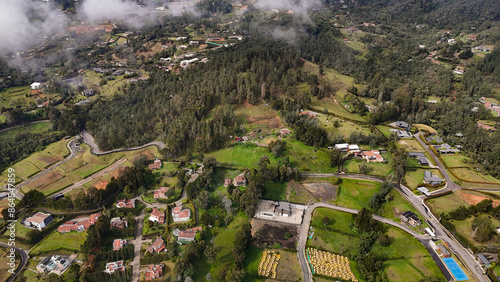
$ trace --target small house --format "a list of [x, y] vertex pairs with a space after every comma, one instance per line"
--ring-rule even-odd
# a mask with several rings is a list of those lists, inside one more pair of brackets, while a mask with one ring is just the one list
[[166, 252], [165, 248], [166, 246], [164, 240], [159, 236], [158, 235], [153, 243], [153, 244], [147, 247], [147, 251], [150, 253], [159, 253], [165, 250]]
[[152, 171], [159, 169], [161, 169], [162, 165], [161, 159], [160, 161], [158, 158], [156, 158], [153, 164], [149, 164], [149, 169], [154, 170]]
[[281, 135], [289, 135], [291, 133], [289, 129], [283, 128], [285, 129], [281, 129], [280, 131]]
[[225, 178], [224, 183], [224, 187], [226, 187], [226, 188], [232, 183], [232, 179], [230, 178]]
[[384, 162], [384, 158], [383, 158], [378, 150], [373, 150], [369, 151], [363, 151], [361, 154], [361, 155], [368, 163], [373, 162]]
[[437, 176], [432, 174], [430, 171], [424, 171], [424, 183], [431, 185], [438, 185], [443, 183], [444, 181], [444, 180]]
[[187, 243], [195, 241], [196, 233], [201, 231], [202, 229], [202, 227], [196, 227], [189, 229], [180, 231], [177, 240], [179, 244]]
[[420, 220], [416, 214], [411, 211], [406, 211], [400, 215], [400, 218], [401, 222], [406, 223], [413, 227], [416, 227], [422, 224], [421, 220]]
[[347, 143], [342, 143], [340, 144], [335, 144], [335, 146], [334, 146], [336, 150], [340, 150], [342, 152], [347, 152], [349, 147], [349, 144]]
[[157, 222], [160, 224], [164, 224], [165, 220], [165, 212], [158, 210], [155, 206], [152, 210], [151, 214], [149, 218], [149, 220], [153, 222]]
[[135, 208], [135, 199], [119, 199], [121, 200], [117, 200], [116, 208]]
[[428, 189], [424, 187], [418, 187], [417, 190], [418, 191], [424, 195], [428, 197], [431, 196], [431, 195]]
[[410, 128], [410, 124], [406, 123], [408, 122], [400, 121], [396, 121], [396, 127], [406, 130], [409, 130]]
[[190, 210], [188, 209], [182, 209], [182, 206], [177, 206], [172, 209], [172, 217], [174, 222], [187, 221], [190, 219]]
[[41, 89], [41, 83], [37, 82], [33, 82], [30, 86], [32, 90], [37, 90]]
[[111, 262], [106, 264], [104, 272], [109, 273], [107, 274], [112, 274], [117, 271], [125, 271], [125, 268], [123, 260], [119, 260], [121, 261]]
[[122, 229], [128, 227], [128, 221], [126, 219], [122, 219], [119, 217], [115, 217], [110, 220], [110, 226], [111, 228], [115, 228]]
[[161, 278], [163, 274], [163, 265], [148, 265], [145, 274], [145, 280], [148, 281], [155, 280]]
[[25, 224], [26, 226], [35, 228], [39, 230], [41, 230], [44, 228], [53, 221], [53, 219], [52, 215], [48, 213], [38, 212], [36, 214], [30, 217], [25, 220]]
[[113, 250], [115, 251], [120, 250], [125, 246], [127, 245], [127, 241], [124, 239], [115, 239], [113, 242]]
[[233, 184], [235, 187], [238, 186], [243, 186], [245, 187], [247, 182], [245, 176], [244, 178], [244, 173], [241, 174], [237, 176], [233, 179]]
[[483, 254], [477, 254], [477, 257], [481, 263], [483, 265], [487, 268], [490, 268], [491, 267], [491, 263], [490, 262]]
[[165, 194], [172, 188], [168, 187], [160, 187], [160, 188], [154, 191], [154, 198], [156, 199], [160, 198], [162, 199], [166, 199], [169, 197]]

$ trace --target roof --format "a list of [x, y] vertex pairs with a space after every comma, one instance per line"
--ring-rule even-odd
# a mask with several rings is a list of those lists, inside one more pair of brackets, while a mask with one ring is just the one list
[[241, 174], [235, 177], [236, 182], [246, 182], [246, 178]]
[[186, 209], [187, 210], [182, 210], [179, 214], [179, 218], [186, 218], [190, 217], [190, 211]]
[[478, 254], [477, 256], [478, 258], [483, 264], [488, 265], [490, 264], [490, 261], [482, 254]]
[[45, 221], [45, 219], [46, 219], [52, 215], [50, 214], [41, 212], [37, 212], [36, 214], [31, 217], [28, 218], [27, 221], [30, 222], [38, 223], [39, 224]]
[[409, 219], [412, 219], [416, 221], [420, 221], [420, 220], [416, 214], [411, 211], [407, 211], [402, 214], [402, 216], [403, 216]]
[[93, 224], [95, 223], [100, 215], [100, 213], [93, 213], [95, 214], [91, 214], [89, 217], [89, 222]]
[[418, 156], [422, 157], [425, 157], [425, 153], [417, 152], [410, 152], [409, 155], [411, 157], [420, 157]]
[[442, 244], [438, 244], [437, 246], [441, 252], [442, 254], [446, 255], [450, 255], [450, 254], [447, 248]]
[[182, 206], [176, 206], [178, 207], [174, 207], [172, 211], [173, 214], [179, 214], [182, 208]]
[[345, 149], [349, 148], [349, 144], [347, 143], [342, 143], [338, 144], [335, 144], [335, 148], [338, 149]]

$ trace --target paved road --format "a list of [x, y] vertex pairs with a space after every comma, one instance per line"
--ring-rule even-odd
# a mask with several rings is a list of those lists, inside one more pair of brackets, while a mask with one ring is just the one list
[[38, 120], [40, 121], [35, 121], [19, 125], [10, 127], [0, 130], [0, 133], [12, 129], [23, 126], [33, 124], [44, 122], [48, 122], [51, 120]]
[[415, 134], [415, 135], [416, 140], [421, 144], [430, 155], [436, 164], [439, 170], [445, 179], [446, 181], [445, 189], [452, 190], [460, 189], [465, 188], [453, 182], [451, 178], [447, 172], [445, 167], [425, 143], [420, 139], [420, 135], [422, 135], [422, 131]]
[[[352, 209], [333, 205], [324, 203], [316, 203], [307, 207], [305, 211], [304, 217], [299, 231], [299, 240], [297, 246], [297, 253], [298, 257], [302, 270], [305, 282], [313, 281], [312, 278], [312, 274], [306, 258], [305, 251], [305, 247], [307, 240], [309, 230], [313, 211], [317, 208], [321, 207], [333, 209], [339, 211], [353, 214], [357, 214], [359, 211], [355, 209]], [[375, 215], [373, 215], [373, 219], [400, 229], [408, 233], [417, 239], [423, 241], [431, 239], [428, 235], [422, 235], [416, 232], [404, 225], [400, 223]]]
[[85, 130], [83, 130], [80, 134], [82, 137], [85, 143], [91, 147], [91, 153], [95, 155], [104, 155], [119, 152], [128, 151], [132, 151], [145, 148], [151, 146], [157, 146], [160, 150], [165, 148], [166, 147], [164, 143], [159, 141], [154, 141], [140, 146], [128, 148], [124, 148], [111, 150], [107, 151], [101, 151], [95, 141], [91, 134], [89, 133]]
[[8, 244], [0, 242], [0, 246], [8, 249], [13, 248], [15, 249], [17, 253], [21, 256], [21, 263], [20, 265], [14, 273], [7, 281], [8, 282], [9, 282], [13, 281], [16, 277], [26, 266], [28, 262], [28, 253], [24, 250], [18, 247], [9, 246]]
[[22, 199], [24, 196], [20, 191], [21, 188], [30, 183], [34, 181], [44, 175], [52, 171], [61, 165], [69, 161], [74, 158], [77, 154], [80, 148], [78, 144], [75, 139], [74, 139], [69, 142], [68, 142], [67, 146], [70, 151], [70, 156], [46, 169], [32, 177], [23, 182], [16, 186], [15, 192], [14, 193], [17, 199]]
[[[143, 209], [139, 215], [135, 217], [135, 234], [133, 244], [134, 242], [134, 258], [132, 262], [131, 261], [132, 271], [132, 281], [139, 281], [140, 275], [140, 262], [142, 243], [143, 225], [145, 214]], [[139, 196], [138, 198], [137, 196], [136, 200], [142, 201]]]
[[122, 158], [106, 168], [84, 179], [77, 182], [65, 189], [58, 193], [63, 194], [65, 194], [75, 189], [79, 188], [83, 185], [110, 172], [116, 169], [122, 165], [123, 163], [127, 161], [127, 159], [123, 158]]

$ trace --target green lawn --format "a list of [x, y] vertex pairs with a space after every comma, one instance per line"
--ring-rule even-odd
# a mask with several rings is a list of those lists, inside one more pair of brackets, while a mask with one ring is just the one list
[[351, 159], [345, 162], [344, 165], [346, 172], [354, 173], [358, 173], [360, 165], [365, 163], [370, 170], [369, 175], [373, 175], [377, 176], [386, 177], [393, 172], [391, 161], [392, 159], [389, 153], [383, 153], [382, 155], [387, 161], [387, 163], [368, 163], [363, 159]]
[[447, 213], [461, 206], [465, 206], [467, 207], [470, 205], [459, 195], [457, 194], [461, 192], [458, 192], [454, 191], [454, 193], [439, 197], [426, 200], [426, 203], [430, 205], [436, 214]]
[[6, 117], [4, 115], [0, 115], [0, 124], [7, 122], [6, 121]]
[[258, 168], [258, 161], [263, 155], [268, 155], [271, 163], [276, 164], [277, 162], [267, 148], [261, 147], [256, 147], [248, 146], [245, 144], [237, 144], [232, 147], [227, 148], [208, 154], [211, 156], [215, 157], [222, 165], [226, 166], [246, 168]]
[[[474, 233], [471, 226], [472, 222], [476, 217], [472, 216], [466, 219], [458, 221], [459, 220], [449, 220], [456, 228], [456, 232], [460, 234], [477, 247], [483, 246], [489, 244], [497, 244], [499, 237], [495, 231], [494, 235], [488, 241], [480, 243], [474, 239]], [[500, 226], [500, 220], [490, 216], [492, 223], [493, 227], [497, 227]]]
[[16, 87], [12, 87], [4, 90], [0, 92], [0, 107], [6, 107], [6, 108], [14, 106], [23, 106], [27, 101], [32, 100], [26, 96], [29, 96], [31, 90], [30, 86], [18, 86]]
[[262, 198], [265, 199], [271, 200], [275, 200], [280, 201], [278, 200], [286, 201], [286, 194], [288, 182], [283, 183], [279, 182], [269, 182], [265, 184], [265, 192]]
[[453, 168], [455, 169], [451, 169], [459, 178], [465, 180], [465, 181], [480, 182], [487, 182], [496, 183], [500, 185], [500, 180], [493, 177], [493, 176], [489, 175], [485, 175], [471, 168]]
[[17, 127], [1, 132], [0, 133], [0, 141], [5, 140], [9, 140], [15, 138], [16, 135], [24, 133], [39, 133], [47, 131], [51, 129], [51, 125], [50, 121], [44, 121], [42, 122], [34, 123]]
[[[372, 132], [371, 128], [367, 125], [359, 125], [350, 121], [326, 115], [320, 115], [317, 119], [323, 129], [331, 136], [335, 135], [340, 134], [345, 138], [349, 138], [350, 134], [354, 132], [361, 132], [367, 135], [371, 134]], [[340, 126], [339, 128], [334, 127], [334, 122], [338, 119]]]
[[413, 212], [418, 215], [422, 220], [423, 218], [415, 208], [407, 200], [403, 198], [399, 192], [394, 189], [393, 188], [389, 194], [389, 196], [394, 198], [390, 201], [384, 204], [380, 212], [380, 215], [386, 218], [399, 222], [401, 220], [394, 214], [394, 209], [398, 209], [402, 212], [408, 211], [408, 210]]
[[333, 172], [336, 170], [330, 167], [329, 162], [329, 151], [325, 149], [315, 149], [314, 147], [308, 146], [301, 142], [296, 140], [291, 139], [287, 139], [285, 147], [284, 155], [289, 157], [292, 167], [298, 167], [300, 171], [323, 172]]
[[[40, 171], [36, 166], [28, 162], [25, 162], [21, 161], [11, 166], [11, 168], [15, 170], [16, 183], [18, 183], [27, 179]], [[4, 170], [0, 175], [0, 184], [6, 183], [6, 182], [8, 178], [8, 170]]]
[[342, 182], [339, 186], [340, 191], [339, 196], [336, 200], [329, 202], [336, 205], [337, 205], [355, 209], [360, 209], [364, 207], [369, 209], [369, 201], [373, 194], [374, 193], [379, 190], [381, 184], [379, 183], [359, 180], [346, 179], [342, 179]]
[[389, 130], [393, 128], [390, 127], [381, 125], [376, 125], [376, 126], [382, 133], [383, 134], [387, 137], [388, 137], [393, 133]]
[[[27, 233], [31, 230], [20, 223], [20, 220], [19, 220], [15, 222], [15, 231], [16, 237], [25, 238], [26, 240], [27, 236]], [[7, 230], [3, 233], [3, 235], [7, 235], [11, 233], [9, 232], [11, 231]]]
[[443, 275], [435, 263], [432, 259], [424, 246], [410, 235], [403, 231], [390, 226], [388, 233], [389, 237], [393, 239], [393, 243], [388, 247], [384, 247], [377, 243], [374, 244], [372, 251], [387, 258], [383, 265], [390, 281], [413, 281], [424, 278], [428, 276], [434, 276], [443, 277]]
[[446, 164], [449, 168], [458, 167], [467, 167], [469, 166], [467, 163], [472, 160], [471, 159], [463, 155], [459, 154], [443, 154], [442, 153], [441, 158]]
[[30, 253], [31, 256], [49, 252], [62, 250], [73, 251], [80, 251], [81, 246], [84, 242], [87, 236], [87, 232], [72, 232], [61, 234], [56, 231], [54, 231], [34, 248]]

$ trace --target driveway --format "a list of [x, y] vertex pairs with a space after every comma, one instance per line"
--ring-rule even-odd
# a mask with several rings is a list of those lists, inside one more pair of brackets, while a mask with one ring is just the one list
[[95, 155], [104, 155], [119, 152], [128, 151], [132, 151], [145, 148], [151, 146], [157, 146], [160, 150], [165, 148], [166, 147], [164, 143], [159, 141], [154, 141], [140, 146], [128, 148], [124, 148], [111, 150], [107, 151], [101, 151], [95, 141], [92, 135], [85, 130], [82, 130], [80, 134], [86, 144], [91, 147], [91, 153]]

